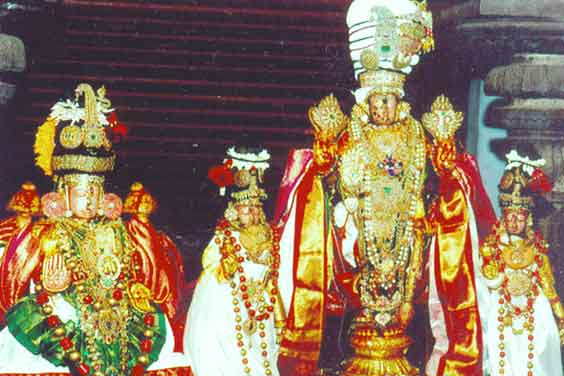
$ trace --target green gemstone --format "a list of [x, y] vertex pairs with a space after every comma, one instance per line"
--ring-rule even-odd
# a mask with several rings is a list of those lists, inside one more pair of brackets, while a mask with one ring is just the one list
[[391, 46], [389, 45], [384, 45], [381, 47], [381, 51], [385, 53], [387, 53], [391, 51]]
[[392, 190], [392, 188], [390, 187], [384, 187], [384, 191], [386, 194], [390, 194]]

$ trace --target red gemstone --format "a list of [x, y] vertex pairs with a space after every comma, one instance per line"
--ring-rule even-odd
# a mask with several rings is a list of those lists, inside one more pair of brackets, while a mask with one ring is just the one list
[[240, 290], [244, 292], [247, 291], [247, 286], [243, 284], [240, 285]]
[[240, 276], [240, 280], [241, 282], [245, 282], [246, 281], [246, 277], [244, 276]]
[[505, 357], [506, 353], [504, 352], [500, 352], [500, 356], [501, 358]]
[[241, 245], [237, 244], [235, 246], [235, 250], [238, 251], [242, 250], [241, 249]]
[[64, 350], [68, 350], [69, 349], [73, 346], [73, 342], [67, 337], [65, 337], [61, 339], [59, 343]]
[[89, 374], [90, 372], [90, 367], [84, 363], [80, 363], [80, 364], [77, 368], [80, 375], [84, 375], [85, 376]]
[[273, 306], [268, 306], [267, 309], [268, 312], [273, 312], [274, 309]]
[[244, 365], [248, 364], [248, 360], [249, 359], [245, 358], [242, 360], [243, 364], [246, 364]]
[[142, 351], [146, 353], [150, 352], [152, 348], [152, 341], [148, 339], [146, 339], [142, 341], [140, 345]]
[[251, 307], [251, 302], [247, 301], [245, 302], [245, 306], [247, 309]]
[[237, 260], [238, 260], [238, 262], [242, 263], [244, 261], [244, 257], [240, 256], [239, 256]]
[[229, 230], [225, 230], [224, 233], [225, 236], [230, 236], [231, 235], [231, 231]]
[[47, 318], [47, 325], [52, 328], [59, 326], [61, 323], [61, 322], [58, 316], [54, 315], [52, 315]]
[[39, 305], [43, 305], [47, 303], [48, 303], [49, 299], [48, 293], [42, 292], [36, 296], [36, 300]]
[[534, 354], [533, 353], [529, 353], [528, 356], [529, 359], [533, 359], [534, 358]]
[[267, 351], [264, 351], [260, 354], [264, 357], [267, 357], [268, 355]]
[[248, 314], [250, 315], [248, 316], [254, 317], [256, 315], [256, 311], [251, 309], [252, 310], [249, 310]]
[[89, 295], [86, 295], [83, 299], [83, 303], [86, 304], [92, 304], [93, 302], [93, 297]]
[[271, 291], [272, 294], [274, 295], [278, 294], [278, 290], [275, 288], [274, 287]]
[[148, 326], [153, 326], [155, 323], [155, 318], [153, 314], [146, 314], [144, 318], [144, 323]]
[[115, 291], [114, 289], [113, 295], [112, 295], [114, 299], [119, 301], [120, 300], [123, 298], [123, 294], [122, 290], [118, 289], [116, 289]]
[[125, 273], [123, 272], [121, 272], [118, 277], [119, 280], [124, 280], [125, 278]]
[[270, 315], [267, 313], [264, 314], [264, 319], [267, 320], [269, 319]]
[[244, 293], [242, 296], [243, 300], [247, 300], [249, 297], [248, 293]]

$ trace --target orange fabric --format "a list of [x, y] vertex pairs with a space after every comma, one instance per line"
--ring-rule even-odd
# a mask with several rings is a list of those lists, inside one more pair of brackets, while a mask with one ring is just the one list
[[438, 228], [435, 255], [435, 275], [438, 293], [445, 316], [445, 322], [449, 340], [449, 348], [439, 363], [438, 375], [460, 376], [464, 375], [478, 376], [482, 374], [481, 355], [482, 342], [480, 321], [478, 312], [476, 291], [474, 283], [474, 269], [472, 259], [472, 247], [469, 226], [469, 208], [465, 196], [464, 191], [460, 185], [462, 181], [451, 176], [441, 178], [440, 193], [436, 216]]
[[186, 286], [183, 262], [179, 251], [172, 241], [165, 235], [159, 232], [149, 223], [142, 222], [137, 216], [133, 215], [131, 219], [126, 225], [129, 233], [141, 258], [142, 270], [138, 277], [139, 281], [151, 290], [153, 299], [160, 304], [171, 324], [175, 339], [175, 351], [183, 352], [183, 343], [182, 338], [184, 330], [184, 322], [187, 310], [187, 304], [181, 300], [180, 296]]

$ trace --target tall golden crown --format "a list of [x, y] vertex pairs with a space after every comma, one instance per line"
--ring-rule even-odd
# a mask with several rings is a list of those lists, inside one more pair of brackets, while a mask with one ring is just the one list
[[384, 93], [393, 93], [400, 97], [404, 96], [404, 88], [405, 76], [412, 72], [412, 67], [418, 64], [421, 54], [431, 51], [434, 47], [434, 42], [432, 24], [432, 15], [427, 9], [426, 2], [420, 2], [413, 0], [354, 0], [349, 7], [347, 14], [347, 23], [349, 30], [349, 39], [350, 53], [353, 64], [355, 76], [359, 81], [361, 88], [354, 93], [358, 102], [364, 101], [368, 95], [375, 92]]
[[88, 84], [82, 83], [75, 90], [75, 100], [68, 99], [57, 102], [52, 108], [49, 116], [46, 120], [38, 129], [35, 140], [34, 149], [36, 156], [36, 165], [42, 169], [47, 176], [60, 176], [70, 174], [85, 174], [102, 175], [113, 170], [115, 162], [115, 155], [112, 150], [112, 145], [107, 136], [107, 131], [111, 124], [109, 115], [114, 111], [111, 107], [111, 102], [105, 97], [106, 91], [103, 86], [96, 91]]

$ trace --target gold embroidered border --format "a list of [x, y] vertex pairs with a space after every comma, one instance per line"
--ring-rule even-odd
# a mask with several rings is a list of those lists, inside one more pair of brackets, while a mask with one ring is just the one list
[[70, 155], [54, 156], [52, 159], [52, 166], [53, 170], [76, 170], [91, 173], [99, 173], [112, 171], [115, 164], [115, 156], [107, 157], [97, 157], [82, 155], [76, 155], [68, 154]]

